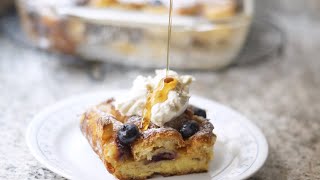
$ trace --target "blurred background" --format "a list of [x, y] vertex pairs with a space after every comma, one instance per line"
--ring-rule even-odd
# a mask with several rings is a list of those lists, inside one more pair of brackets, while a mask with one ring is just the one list
[[[199, 0], [200, 4], [187, 6], [178, 3], [174, 9], [170, 67], [180, 72], [194, 75], [197, 80], [192, 88], [193, 93], [207, 97], [230, 106], [244, 114], [258, 125], [266, 135], [270, 146], [269, 157], [265, 165], [252, 179], [320, 179], [320, 121], [318, 113], [320, 112], [320, 20], [320, 1], [316, 0], [255, 0], [217, 0], [207, 1]], [[165, 68], [167, 35], [167, 5], [161, 1], [152, 1], [148, 4], [122, 4], [112, 0], [61, 0], [56, 2], [48, 0], [0, 0], [0, 138], [0, 179], [63, 179], [42, 166], [31, 156], [25, 144], [24, 135], [26, 127], [34, 115], [44, 107], [72, 95], [95, 91], [102, 91], [115, 88], [129, 88], [134, 78], [140, 74], [153, 74], [154, 68]], [[140, 17], [133, 20], [132, 16]]]

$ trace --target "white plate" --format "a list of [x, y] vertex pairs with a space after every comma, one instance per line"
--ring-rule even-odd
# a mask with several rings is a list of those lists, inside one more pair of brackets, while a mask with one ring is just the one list
[[[86, 139], [82, 136], [79, 126], [79, 117], [87, 108], [111, 97], [116, 97], [124, 92], [123, 91], [107, 91], [103, 93], [97, 93], [89, 94], [73, 97], [58, 103], [38, 114], [29, 125], [26, 137], [29, 148], [38, 161], [54, 172], [70, 179], [81, 179], [112, 180], [116, 178], [109, 174], [98, 157], [92, 150]], [[190, 103], [206, 109], [208, 115], [215, 127], [214, 131], [217, 135], [217, 141], [215, 147], [215, 159], [211, 162], [210, 169], [208, 173], [195, 174], [182, 176], [165, 177], [157, 177], [153, 179], [174, 180], [192, 180], [197, 179], [201, 180], [234, 179], [244, 179], [249, 177], [262, 167], [268, 155], [268, 144], [263, 134], [255, 125], [240, 114], [229, 108], [218, 103], [201, 97], [194, 96], [190, 99]]]

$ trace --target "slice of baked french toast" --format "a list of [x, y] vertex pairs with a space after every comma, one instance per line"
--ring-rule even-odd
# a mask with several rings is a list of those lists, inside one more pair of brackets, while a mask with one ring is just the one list
[[139, 128], [142, 120], [141, 116], [125, 116], [115, 109], [114, 100], [110, 99], [90, 109], [81, 116], [81, 130], [84, 136], [86, 137], [92, 148], [98, 155], [109, 172], [121, 180], [129, 180], [145, 179], [157, 174], [167, 176], [204, 172], [208, 171], [209, 162], [213, 157], [213, 146], [216, 140], [216, 135], [212, 132], [214, 127], [206, 118], [206, 112], [203, 110], [190, 105], [182, 114], [160, 127], [151, 123], [146, 131]]

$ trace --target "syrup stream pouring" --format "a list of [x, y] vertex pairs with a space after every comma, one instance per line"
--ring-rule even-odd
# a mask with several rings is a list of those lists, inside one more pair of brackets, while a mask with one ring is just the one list
[[173, 4], [173, 0], [170, 0], [169, 18], [168, 29], [167, 45], [167, 57], [166, 61], [167, 59], [166, 64], [166, 77], [168, 77], [169, 66], [170, 60], [170, 50], [172, 29], [172, 12]]
[[168, 27], [167, 48], [167, 56], [166, 63], [167, 61], [166, 70], [166, 77], [159, 82], [158, 87], [154, 90], [149, 90], [149, 93], [148, 93], [146, 105], [143, 114], [143, 119], [141, 123], [141, 129], [143, 130], [147, 130], [150, 124], [151, 120], [151, 114], [152, 108], [155, 104], [164, 102], [168, 99], [168, 95], [171, 90], [175, 89], [178, 83], [177, 79], [172, 78], [168, 76], [170, 57], [170, 44], [171, 40], [172, 24], [172, 18], [173, 0], [170, 0], [169, 17]]

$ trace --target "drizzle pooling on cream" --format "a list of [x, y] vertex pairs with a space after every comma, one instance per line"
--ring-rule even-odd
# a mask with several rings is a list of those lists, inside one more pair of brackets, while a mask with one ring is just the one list
[[[152, 105], [150, 113], [150, 122], [160, 127], [161, 127], [167, 122], [180, 115], [184, 112], [187, 107], [189, 103], [189, 87], [192, 82], [194, 78], [188, 75], [180, 76], [174, 71], [168, 71], [168, 77], [175, 79], [176, 83], [177, 83], [174, 88], [167, 88], [168, 92], [164, 92], [168, 95], [159, 99]], [[143, 117], [144, 113], [147, 103], [149, 92], [153, 92], [159, 87], [159, 83], [166, 78], [166, 70], [156, 70], [156, 76], [150, 77], [138, 76], [134, 82], [133, 86], [129, 92], [120, 98], [116, 100], [115, 105], [116, 109], [120, 111], [124, 115], [128, 116], [137, 115]], [[162, 93], [154, 96], [162, 95]]]

